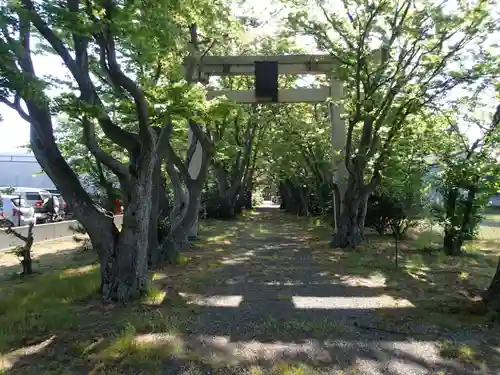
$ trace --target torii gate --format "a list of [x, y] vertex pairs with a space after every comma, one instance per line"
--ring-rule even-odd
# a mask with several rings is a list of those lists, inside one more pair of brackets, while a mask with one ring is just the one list
[[[213, 90], [207, 91], [207, 99], [223, 96], [238, 103], [247, 104], [256, 103], [325, 103], [330, 97], [333, 102], [328, 104], [331, 124], [331, 139], [334, 152], [334, 165], [335, 173], [334, 182], [338, 187], [339, 195], [334, 193], [335, 229], [337, 229], [338, 218], [343, 209], [343, 198], [346, 188], [346, 181], [347, 173], [344, 162], [344, 154], [346, 138], [346, 132], [345, 121], [340, 117], [343, 110], [341, 105], [337, 104], [343, 95], [342, 83], [334, 79], [330, 79], [330, 86], [315, 88], [278, 89], [278, 75], [319, 74], [330, 74], [336, 61], [331, 55], [284, 55], [280, 56], [207, 56], [202, 57], [194, 71], [193, 81], [208, 82], [209, 76], [226, 76], [251, 75], [255, 76], [255, 91]], [[189, 171], [194, 178], [198, 175], [201, 163], [201, 145], [198, 141], [197, 148], [189, 166]], [[191, 235], [197, 236], [197, 224], [196, 222]], [[189, 131], [189, 144], [192, 140], [192, 133]]]

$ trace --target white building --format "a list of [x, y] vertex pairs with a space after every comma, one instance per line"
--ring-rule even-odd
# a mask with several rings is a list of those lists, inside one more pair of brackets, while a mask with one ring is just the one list
[[57, 189], [51, 180], [43, 171], [33, 154], [10, 154], [0, 153], [0, 186], [19, 187], [17, 186], [52, 189]]

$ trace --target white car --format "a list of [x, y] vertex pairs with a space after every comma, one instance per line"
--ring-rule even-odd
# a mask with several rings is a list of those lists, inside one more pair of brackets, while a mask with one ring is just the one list
[[0, 187], [0, 192], [5, 192], [1, 194], [13, 195], [17, 197], [20, 196], [25, 200], [27, 206], [33, 207], [35, 211], [35, 215], [37, 218], [37, 223], [42, 223], [48, 221], [49, 217], [49, 213], [47, 207], [44, 206], [44, 203], [51, 197], [51, 193], [44, 189], [24, 187]]
[[29, 206], [23, 198], [15, 195], [1, 195], [0, 220], [5, 220], [9, 222], [14, 226], [23, 226], [28, 225], [32, 223], [36, 224], [36, 219], [35, 215], [34, 208]]

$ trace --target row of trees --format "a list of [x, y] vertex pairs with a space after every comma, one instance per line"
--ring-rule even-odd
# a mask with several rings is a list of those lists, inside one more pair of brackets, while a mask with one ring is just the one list
[[[31, 125], [31, 148], [43, 168], [62, 193], [99, 253], [101, 268], [101, 293], [105, 299], [126, 301], [148, 290], [148, 268], [176, 261], [178, 253], [188, 245], [188, 235], [203, 202], [207, 216], [232, 219], [242, 208], [252, 206], [252, 193], [259, 184], [274, 185], [280, 192], [285, 210], [301, 215], [334, 215], [334, 195], [344, 203], [331, 246], [348, 248], [365, 242], [364, 226], [373, 226], [383, 233], [395, 216], [403, 221], [419, 213], [430, 186], [440, 195], [443, 207], [436, 214], [444, 227], [446, 252], [454, 255], [474, 232], [486, 196], [497, 189], [495, 150], [498, 143], [499, 111], [482, 122], [458, 114], [483, 110], [467, 108], [464, 103], [484, 104], [483, 91], [497, 80], [498, 60], [488, 48], [488, 36], [499, 29], [491, 1], [461, 2], [449, 9], [430, 1], [347, 1], [330, 3], [326, 1], [281, 1], [288, 11], [282, 33], [253, 40], [245, 39], [245, 33], [260, 26], [261, 20], [235, 17], [224, 2], [200, 0], [189, 3], [163, 1], [69, 0], [58, 2], [22, 0], [3, 4], [1, 10], [0, 101], [14, 109]], [[329, 111], [326, 105], [243, 106], [220, 99], [205, 101], [205, 86], [210, 83], [192, 74], [205, 55], [299, 53], [297, 34], [312, 37], [318, 49], [336, 58], [331, 74], [345, 83], [343, 104], [348, 139], [341, 156], [348, 172], [345, 190], [334, 184], [332, 162], [338, 155], [331, 148]], [[35, 55], [42, 52], [60, 58], [68, 73], [66, 77], [37, 77]], [[217, 80], [217, 85], [229, 89], [250, 89], [254, 83], [249, 77], [230, 77]], [[120, 232], [106, 212], [118, 198], [125, 206], [123, 226]], [[500, 270], [486, 298], [500, 305]], [[473, 123], [480, 133], [471, 143], [464, 130], [463, 123]], [[448, 94], [461, 87], [464, 99], [443, 105]], [[289, 77], [279, 82], [284, 87], [296, 86], [298, 77]], [[193, 172], [194, 157], [200, 157], [199, 170]], [[93, 196], [82, 186], [93, 186]], [[433, 179], [432, 168], [440, 170]], [[55, 115], [59, 126], [54, 130]]]

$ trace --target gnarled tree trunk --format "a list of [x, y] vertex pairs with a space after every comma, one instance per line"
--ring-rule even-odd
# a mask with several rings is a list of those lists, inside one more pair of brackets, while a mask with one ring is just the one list
[[460, 255], [463, 242], [463, 240], [457, 227], [457, 214], [456, 216], [457, 205], [459, 197], [459, 193], [457, 189], [453, 188], [448, 192], [445, 202], [446, 215], [450, 223], [445, 225], [444, 230], [443, 247], [445, 255], [455, 256]]
[[[190, 126], [201, 140], [198, 146], [201, 152], [199, 162], [199, 170], [195, 172], [190, 170], [174, 153], [168, 142], [162, 147], [162, 151], [167, 159], [166, 168], [172, 182], [172, 186], [174, 191], [174, 206], [170, 215], [170, 225], [168, 233], [156, 250], [150, 257], [150, 263], [154, 266], [159, 266], [167, 263], [176, 263], [180, 252], [189, 244], [189, 235], [192, 228], [198, 218], [201, 201], [201, 193], [212, 157], [213, 145], [209, 140], [201, 131], [200, 127], [191, 121]], [[170, 125], [170, 130], [165, 134], [167, 139], [170, 137], [171, 129]], [[184, 182], [184, 189], [181, 183]]]
[[486, 303], [492, 310], [500, 312], [500, 260], [499, 260], [496, 271], [495, 275], [494, 275], [491, 283], [487, 290], [482, 295], [483, 299]]
[[[63, 197], [71, 206], [76, 218], [86, 230], [99, 256], [101, 268], [101, 290], [102, 296], [105, 300], [126, 301], [136, 297], [146, 292], [148, 287], [147, 256], [150, 228], [152, 177], [155, 161], [155, 155], [153, 150], [144, 150], [137, 164], [136, 175], [131, 182], [131, 188], [128, 192], [128, 203], [124, 214], [122, 230], [118, 231], [114, 223], [113, 217], [108, 216], [102, 211], [95, 207], [91, 199], [81, 186], [76, 176], [57, 149], [52, 134], [47, 134], [42, 141], [36, 134], [39, 129], [31, 131], [31, 143], [34, 154], [43, 169], [59, 189]], [[52, 146], [46, 147], [47, 143]]]
[[[88, 49], [91, 38], [76, 31], [71, 37], [71, 50], [45, 20], [32, 1], [22, 0], [23, 10], [19, 12], [20, 42], [13, 54], [18, 62], [9, 66], [26, 81], [13, 82], [12, 95], [14, 99], [11, 105], [30, 125], [30, 138], [32, 150], [44, 171], [52, 180], [88, 234], [99, 256], [101, 267], [101, 291], [104, 299], [125, 301], [140, 295], [146, 291], [148, 282], [147, 261], [148, 246], [153, 236], [151, 228], [155, 226], [151, 213], [157, 197], [153, 192], [156, 183], [155, 166], [157, 162], [156, 133], [150, 126], [149, 112], [150, 106], [144, 93], [139, 86], [122, 71], [116, 57], [114, 30], [109, 27], [115, 14], [113, 2], [108, 2], [104, 16], [109, 23], [94, 25], [93, 36], [94, 42], [99, 46], [101, 68], [105, 70], [112, 87], [126, 91], [134, 100], [139, 130], [138, 134], [131, 133], [116, 125], [108, 115], [105, 107], [90, 77]], [[42, 91], [34, 95], [26, 95], [25, 83], [36, 77], [30, 49], [30, 34], [32, 24], [61, 58], [77, 83], [80, 93], [78, 100], [86, 104], [81, 106], [82, 124], [85, 130], [86, 145], [91, 153], [117, 176], [125, 194], [124, 201], [126, 208], [121, 232], [116, 228], [113, 217], [106, 214], [105, 210], [95, 205], [80, 183], [77, 177], [61, 155], [54, 138], [49, 102]], [[105, 135], [116, 144], [130, 152], [133, 157], [128, 168], [101, 149], [95, 139], [93, 120], [98, 121]], [[77, 17], [80, 7], [78, 1], [67, 1], [67, 10]], [[21, 106], [20, 99], [25, 101], [28, 113]], [[93, 6], [89, 2], [90, 13]]]
[[[189, 234], [192, 227], [198, 218], [201, 199], [201, 193], [204, 179], [203, 175], [201, 179], [189, 180], [186, 186], [186, 191], [182, 193], [182, 198], [177, 194], [176, 202], [182, 201], [182, 207], [177, 203], [172, 212], [170, 226], [168, 234], [154, 253], [150, 260], [151, 264], [155, 266], [159, 266], [166, 263], [175, 264], [177, 261], [179, 253], [189, 245]], [[176, 181], [178, 177], [173, 177], [172, 182]], [[175, 176], [170, 169], [169, 174]], [[206, 175], [206, 169], [203, 174]], [[202, 166], [207, 169], [206, 165]]]
[[[251, 169], [255, 167], [255, 161], [258, 151], [253, 149], [255, 137], [259, 128], [257, 123], [251, 117], [247, 122], [244, 131], [240, 135], [240, 127], [237, 118], [234, 123], [235, 129], [235, 143], [239, 146], [239, 150], [236, 154], [232, 163], [213, 162], [213, 169], [216, 175], [218, 190], [218, 196], [215, 202], [212, 202], [213, 208], [211, 211], [215, 212], [217, 217], [221, 219], [229, 219], [234, 218], [237, 212], [241, 212], [240, 207], [236, 208], [238, 201], [238, 196], [242, 189], [243, 185], [247, 178]], [[223, 129], [219, 131], [218, 137], [222, 139]], [[262, 129], [258, 137], [257, 148], [262, 134]]]
[[148, 251], [148, 257], [150, 258], [153, 253], [168, 234], [168, 224], [170, 211], [165, 178], [162, 176], [161, 163], [162, 163], [161, 158], [157, 157], [152, 174], [152, 185], [151, 206], [150, 229]]
[[336, 228], [336, 232], [333, 235], [331, 245], [334, 248], [353, 248], [358, 246], [366, 240], [364, 233], [364, 224], [366, 213], [367, 200], [370, 193], [370, 186], [364, 185], [363, 172], [363, 166], [358, 166], [354, 165], [352, 169], [354, 170], [349, 176], [347, 186], [343, 199], [343, 205], [340, 205], [340, 202], [336, 202], [337, 206], [342, 206]]
[[187, 205], [183, 211], [181, 216], [177, 221], [172, 224], [168, 235], [161, 245], [154, 261], [157, 265], [163, 264], [166, 262], [173, 264], [177, 262], [179, 254], [189, 245], [189, 240], [188, 238], [190, 231], [198, 216], [201, 199], [201, 185], [196, 184], [188, 188], [188, 200]]
[[360, 245], [365, 241], [364, 228], [362, 229], [358, 220], [359, 216], [359, 210], [362, 203], [360, 197], [346, 195], [346, 203], [342, 212], [341, 212], [336, 231], [333, 236], [331, 246], [334, 248], [346, 248], [350, 247], [353, 248]]
[[[110, 274], [103, 284], [102, 294], [105, 299], [124, 301], [136, 298], [147, 291], [149, 282], [148, 277], [148, 258], [149, 244], [152, 232], [156, 236], [157, 227], [156, 221], [151, 219], [153, 203], [158, 203], [152, 201], [152, 195], [157, 186], [153, 186], [153, 179], [157, 165], [156, 154], [153, 148], [144, 147], [137, 163], [136, 173], [132, 174], [131, 188], [129, 192], [128, 204], [124, 212], [122, 229], [117, 238], [113, 264]], [[150, 225], [154, 222], [154, 228]]]
[[[237, 197], [242, 185], [243, 172], [238, 170], [233, 171], [233, 177], [231, 180], [227, 171], [221, 166], [216, 163], [213, 167], [217, 181], [218, 195], [215, 202], [210, 203], [215, 207], [212, 209], [216, 210], [216, 217], [220, 219], [231, 219], [235, 217], [236, 213], [235, 208], [237, 201]], [[234, 168], [238, 168], [237, 164]]]
[[242, 208], [249, 210], [253, 208], [252, 194], [253, 186], [253, 182], [250, 175], [242, 186], [239, 193], [237, 198], [237, 202], [235, 208], [235, 212], [238, 214], [242, 212]]
[[477, 223], [475, 220], [475, 214], [478, 212], [475, 206], [476, 200], [477, 191], [477, 187], [474, 183], [468, 187], [467, 199], [463, 202], [464, 206], [464, 212], [461, 224], [460, 229], [461, 236], [463, 240], [469, 240], [473, 239], [473, 231]]

